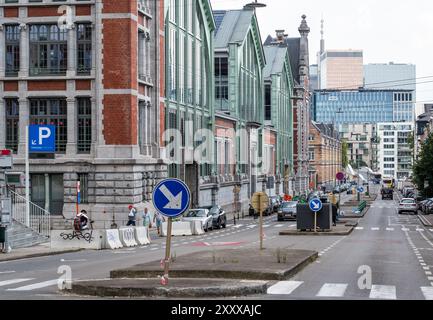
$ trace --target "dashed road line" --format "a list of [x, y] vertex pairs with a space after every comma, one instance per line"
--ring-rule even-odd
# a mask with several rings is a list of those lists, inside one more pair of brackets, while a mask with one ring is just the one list
[[318, 297], [343, 297], [348, 286], [348, 284], [341, 284], [325, 283], [316, 295]]
[[396, 287], [394, 286], [377, 285], [373, 285], [369, 297], [372, 299], [379, 299], [392, 300], [396, 300]]
[[305, 282], [299, 281], [281, 281], [267, 289], [267, 293], [271, 295], [289, 295]]

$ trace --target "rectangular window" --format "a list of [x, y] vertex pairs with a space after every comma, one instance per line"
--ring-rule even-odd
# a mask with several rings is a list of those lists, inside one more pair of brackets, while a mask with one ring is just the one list
[[61, 29], [56, 25], [30, 25], [30, 75], [34, 76], [51, 75], [65, 75], [67, 68], [67, 33], [66, 29]]
[[228, 110], [229, 105], [228, 102], [229, 97], [228, 86], [228, 58], [223, 58], [217, 57], [219, 58], [215, 58], [215, 91], [216, 103], [219, 110]]
[[84, 75], [89, 75], [91, 71], [92, 67], [92, 28], [91, 24], [77, 24], [77, 74]]
[[90, 153], [91, 149], [92, 136], [91, 103], [90, 98], [78, 98], [77, 102], [78, 104], [78, 132], [77, 149], [78, 153]]
[[89, 203], [88, 194], [88, 181], [89, 175], [86, 173], [79, 173], [78, 175], [78, 179], [80, 182], [80, 204], [87, 204]]
[[48, 124], [56, 126], [56, 152], [60, 153], [64, 153], [66, 151], [67, 137], [67, 108], [66, 99], [30, 99], [30, 124], [37, 124], [46, 125]]
[[18, 99], [5, 99], [6, 115], [6, 148], [13, 151], [14, 153], [18, 153], [19, 131], [19, 106]]
[[271, 85], [265, 85], [265, 120], [269, 120], [268, 121], [272, 120], [272, 115], [271, 96]]
[[18, 25], [6, 25], [5, 28], [5, 37], [6, 35], [5, 44], [6, 54], [5, 58], [6, 58], [5, 64], [6, 70], [6, 76], [17, 76], [20, 66], [20, 30]]

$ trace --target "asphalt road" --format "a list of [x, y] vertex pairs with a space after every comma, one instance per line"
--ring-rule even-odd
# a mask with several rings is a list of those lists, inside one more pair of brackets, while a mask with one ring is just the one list
[[[398, 216], [396, 209], [396, 202], [377, 200], [355, 231], [347, 237], [338, 237], [278, 236], [279, 231], [295, 227], [295, 221], [277, 222], [276, 216], [266, 217], [264, 225], [265, 239], [265, 247], [269, 249], [284, 248], [309, 249], [320, 252], [320, 257], [318, 261], [310, 265], [289, 281], [275, 283], [267, 295], [254, 297], [260, 299], [369, 299], [373, 298], [396, 299], [421, 299], [432, 298], [433, 279], [430, 271], [433, 267], [433, 231], [422, 227], [416, 216]], [[108, 278], [110, 270], [162, 259], [165, 252], [165, 238], [157, 238], [148, 246], [117, 250], [89, 251], [6, 262], [0, 263], [0, 299], [22, 300], [27, 299], [83, 299], [83, 297], [65, 295], [58, 290], [59, 267], [67, 265], [71, 269], [73, 281], [81, 279], [99, 279]], [[228, 248], [251, 247], [259, 247], [259, 235], [257, 221], [248, 218], [237, 222], [236, 226], [230, 223], [226, 229], [212, 231], [202, 236], [174, 237], [172, 251], [176, 256], [202, 250], [223, 250]], [[362, 275], [357, 273], [360, 266], [371, 269], [373, 288], [360, 290], [357, 281]]]

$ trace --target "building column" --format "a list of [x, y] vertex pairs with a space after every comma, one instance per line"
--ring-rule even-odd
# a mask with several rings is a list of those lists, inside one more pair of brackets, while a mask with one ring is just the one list
[[20, 23], [20, 32], [21, 30], [20, 37], [20, 66], [19, 77], [24, 77], [24, 78], [29, 76], [29, 58], [30, 60], [29, 46], [28, 27], [26, 24], [22, 23], [21, 25]]
[[26, 138], [25, 136], [26, 128], [29, 124], [30, 119], [29, 105], [29, 101], [25, 98], [21, 98], [18, 100], [19, 104], [19, 139], [18, 154], [20, 158], [25, 158]]
[[[5, 113], [6, 115], [4, 99], [0, 98], [0, 149], [5, 149], [6, 139], [6, 120]], [[1, 90], [1, 86], [0, 84], [0, 88]]]
[[67, 26], [68, 32], [67, 48], [68, 52], [67, 73], [68, 78], [69, 77], [74, 77], [76, 74], [76, 33], [75, 24], [72, 24]]
[[77, 152], [77, 135], [76, 133], [78, 129], [77, 112], [76, 103], [74, 98], [67, 98], [67, 138], [66, 155], [71, 156], [75, 155]]
[[96, 154], [96, 146], [98, 139], [97, 140], [97, 135], [98, 133], [96, 123], [97, 125], [97, 114], [96, 101], [98, 101], [94, 98], [92, 98], [91, 101], [91, 125], [92, 123], [91, 132], [92, 137], [91, 140], [91, 154], [94, 155]]
[[4, 27], [1, 23], [0, 26], [0, 43], [1, 44], [0, 47], [0, 78], [3, 78], [5, 75], [5, 55], [6, 53], [5, 46], [3, 45], [5, 42], [5, 36]]

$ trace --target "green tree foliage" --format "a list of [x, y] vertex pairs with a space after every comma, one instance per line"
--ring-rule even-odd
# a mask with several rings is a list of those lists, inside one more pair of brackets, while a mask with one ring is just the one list
[[[423, 144], [418, 159], [415, 163], [413, 172], [413, 180], [415, 184], [420, 191], [422, 196], [427, 197], [433, 197], [433, 133], [431, 133]], [[427, 181], [428, 185], [425, 189], [425, 184]]]
[[349, 164], [348, 157], [348, 144], [346, 140], [343, 140], [342, 145], [342, 166], [344, 169], [347, 168], [348, 164]]

